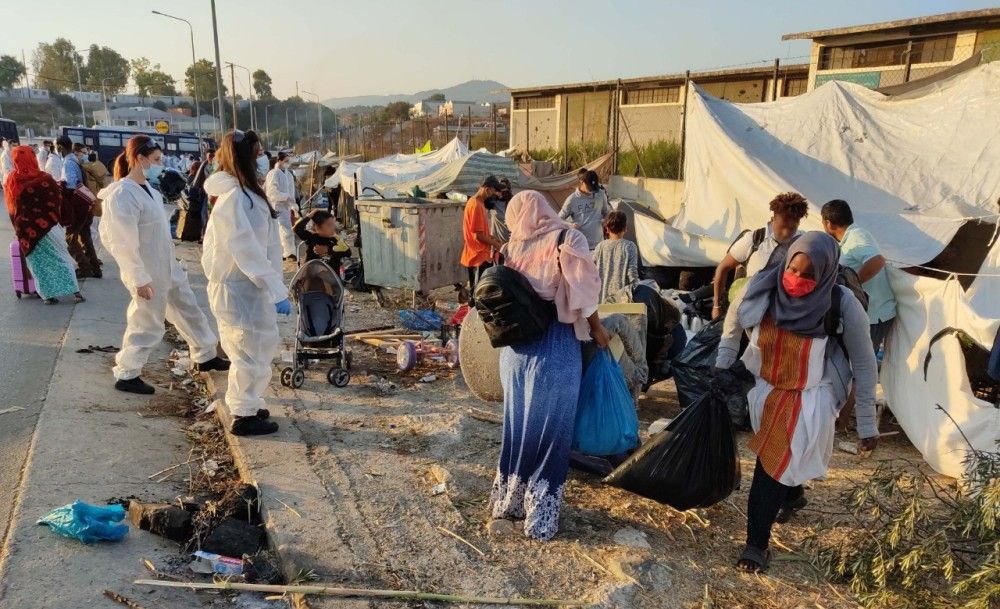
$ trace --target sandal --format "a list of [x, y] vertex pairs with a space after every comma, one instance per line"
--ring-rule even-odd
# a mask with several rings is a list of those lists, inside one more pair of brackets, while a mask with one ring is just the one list
[[74, 301], [75, 303], [79, 303], [86, 302], [86, 298], [83, 296], [81, 292], [77, 292], [75, 293], [74, 294]]
[[796, 513], [808, 505], [808, 501], [804, 495], [802, 495], [785, 505], [780, 509], [776, 517], [776, 523], [783, 524], [789, 522]]
[[768, 569], [772, 555], [770, 549], [763, 550], [747, 545], [746, 544], [735, 566], [740, 570], [749, 573], [760, 573], [764, 572]]

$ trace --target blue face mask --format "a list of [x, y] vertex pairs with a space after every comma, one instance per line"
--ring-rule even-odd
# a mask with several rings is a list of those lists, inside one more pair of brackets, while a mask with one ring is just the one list
[[146, 179], [150, 181], [156, 181], [164, 169], [162, 165], [155, 164], [143, 169], [143, 173]]
[[270, 167], [269, 161], [266, 156], [261, 156], [257, 158], [257, 164], [258, 172], [263, 175], [267, 173]]

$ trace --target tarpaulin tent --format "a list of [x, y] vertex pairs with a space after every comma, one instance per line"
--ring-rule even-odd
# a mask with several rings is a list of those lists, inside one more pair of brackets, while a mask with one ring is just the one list
[[1000, 63], [987, 64], [894, 98], [850, 83], [830, 82], [802, 96], [761, 104], [733, 104], [712, 97], [693, 86], [688, 101], [685, 189], [681, 213], [668, 225], [646, 217], [635, 217], [641, 254], [647, 265], [704, 266], [719, 263], [732, 239], [743, 230], [762, 226], [769, 218], [768, 202], [779, 192], [800, 191], [810, 202], [809, 216], [803, 221], [803, 229], [819, 230], [821, 204], [838, 197], [851, 203], [857, 223], [873, 232], [891, 265], [890, 278], [899, 303], [899, 316], [892, 333], [882, 377], [887, 401], [912, 442], [937, 471], [959, 477], [968, 447], [961, 433], [979, 450], [995, 450], [1000, 433], [1000, 409], [973, 395], [962, 350], [953, 339], [936, 343], [925, 381], [923, 367], [931, 337], [949, 327], [959, 328], [981, 347], [990, 347], [1000, 324], [1000, 245], [994, 244], [973, 278], [960, 283], [953, 274], [946, 279], [913, 276], [898, 269], [934, 261], [967, 222], [997, 223], [997, 201], [1000, 185]]
[[374, 186], [386, 196], [394, 196], [399, 193], [410, 192], [414, 187], [418, 187], [430, 196], [453, 191], [468, 195], [475, 194], [485, 176], [492, 175], [509, 179], [513, 184], [517, 183], [521, 175], [518, 165], [514, 160], [487, 152], [477, 151], [442, 166], [430, 174], [413, 180], [379, 183]]
[[430, 175], [446, 164], [469, 155], [469, 148], [456, 137], [446, 145], [438, 150], [428, 153], [391, 155], [365, 163], [341, 163], [336, 173], [327, 180], [327, 186], [332, 187], [339, 183], [346, 191], [358, 196], [364, 188], [387, 183], [410, 181]]

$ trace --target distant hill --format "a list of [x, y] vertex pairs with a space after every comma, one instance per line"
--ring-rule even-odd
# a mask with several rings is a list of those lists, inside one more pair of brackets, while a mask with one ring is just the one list
[[509, 101], [509, 94], [505, 91], [508, 87], [501, 83], [490, 80], [473, 80], [450, 87], [441, 89], [431, 89], [410, 94], [356, 96], [332, 98], [322, 102], [328, 107], [338, 109], [359, 106], [383, 106], [396, 101], [404, 101], [412, 103], [425, 99], [437, 93], [443, 93], [446, 99], [461, 101], [501, 102]]

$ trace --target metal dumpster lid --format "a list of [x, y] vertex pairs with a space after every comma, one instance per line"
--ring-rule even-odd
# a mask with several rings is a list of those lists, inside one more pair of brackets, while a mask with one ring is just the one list
[[356, 200], [356, 205], [372, 205], [413, 209], [465, 207], [465, 202], [458, 202], [447, 199], [430, 199], [424, 198], [418, 199], [398, 197], [385, 199], [375, 198], [370, 199], [366, 198], [360, 198]]

